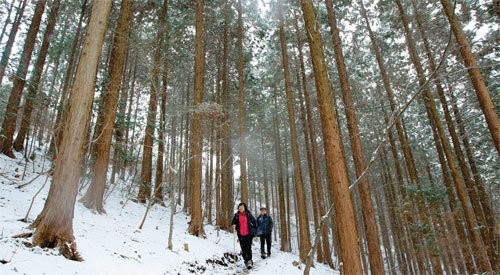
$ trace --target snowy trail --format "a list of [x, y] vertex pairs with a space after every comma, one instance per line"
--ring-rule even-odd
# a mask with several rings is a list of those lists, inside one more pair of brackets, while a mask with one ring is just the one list
[[[73, 227], [78, 249], [85, 261], [81, 262], [70, 261], [59, 255], [58, 251], [46, 249], [26, 247], [22, 242], [30, 242], [32, 238], [10, 238], [17, 234], [32, 231], [28, 228], [29, 224], [18, 221], [25, 216], [32, 198], [46, 179], [45, 175], [40, 176], [32, 183], [21, 189], [15, 187], [20, 183], [25, 183], [37, 176], [42, 170], [42, 160], [38, 159], [35, 163], [35, 173], [33, 173], [33, 163], [28, 164], [25, 179], [21, 181], [25, 162], [20, 163], [21, 155], [15, 161], [0, 154], [0, 261], [8, 261], [4, 264], [0, 264], [0, 274], [274, 274], [303, 274], [303, 265], [294, 267], [293, 262], [299, 260], [297, 255], [282, 252], [274, 245], [272, 258], [260, 259], [258, 238], [254, 240], [253, 248], [255, 267], [251, 270], [246, 271], [240, 257], [238, 264], [228, 263], [228, 267], [207, 263], [207, 259], [222, 258], [224, 253], [233, 252], [233, 235], [220, 230], [218, 237], [216, 227], [205, 224], [206, 240], [189, 235], [187, 231], [189, 218], [182, 213], [174, 215], [173, 251], [167, 250], [170, 207], [152, 206], [142, 231], [138, 228], [145, 211], [145, 206], [126, 200], [125, 194], [116, 189], [108, 199], [105, 206], [107, 214], [103, 215], [94, 214], [77, 202], [75, 209], [74, 223]], [[31, 223], [42, 208], [49, 189], [48, 183], [35, 201], [28, 220]], [[336, 274], [325, 265], [317, 264], [312, 270], [311, 274]], [[184, 244], [188, 244], [189, 252], [184, 250]], [[238, 243], [236, 252], [240, 252]]]

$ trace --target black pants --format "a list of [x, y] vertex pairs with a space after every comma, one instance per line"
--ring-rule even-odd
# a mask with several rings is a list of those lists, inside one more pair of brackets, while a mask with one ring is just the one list
[[271, 254], [271, 234], [262, 234], [261, 236], [260, 234], [261, 251], [262, 255], [264, 253], [266, 253], [264, 249], [265, 247], [265, 243], [267, 243], [267, 254]]
[[251, 234], [249, 234], [245, 236], [238, 236], [239, 239], [242, 252], [242, 255], [245, 262], [252, 260], [252, 252], [251, 248], [253, 237]]

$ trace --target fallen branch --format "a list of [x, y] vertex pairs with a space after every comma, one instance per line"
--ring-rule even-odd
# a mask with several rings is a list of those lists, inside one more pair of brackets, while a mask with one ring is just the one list
[[27, 233], [22, 233], [12, 236], [12, 238], [27, 238], [32, 236], [33, 234], [33, 232], [25, 232]]
[[47, 171], [40, 173], [32, 179], [29, 181], [16, 187], [16, 188], [20, 189], [32, 183], [41, 176], [44, 175], [48, 174], [51, 171]]
[[156, 193], [160, 188], [163, 184], [163, 181], [160, 185], [159, 183], [154, 190], [153, 194], [150, 194], [150, 196], [146, 210], [146, 211], [143, 218], [141, 223], [139, 227], [139, 229], [142, 229], [143, 226], [147, 217], [147, 215], [151, 207], [153, 201], [158, 199], [155, 196]]
[[46, 177], [46, 179], [44, 183], [41, 187], [36, 193], [33, 197], [28, 210], [25, 217], [22, 219], [20, 221], [27, 222], [28, 217], [32, 207], [35, 199], [45, 186], [48, 181], [48, 178], [50, 177]]
[[119, 254], [119, 256], [125, 259], [131, 259], [137, 261], [139, 263], [141, 263], [139, 260], [133, 257], [128, 256], [121, 254]]
[[8, 177], [3, 173], [0, 173], [0, 176], [8, 180], [14, 184], [18, 184], [20, 183], [13, 180]]

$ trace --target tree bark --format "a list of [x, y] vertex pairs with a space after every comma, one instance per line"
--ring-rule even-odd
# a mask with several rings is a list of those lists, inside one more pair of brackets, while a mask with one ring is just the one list
[[101, 214], [105, 212], [103, 205], [103, 199], [106, 186], [107, 174], [109, 164], [110, 150], [116, 118], [116, 111], [122, 79], [124, 65], [127, 52], [127, 42], [131, 18], [131, 7], [134, 0], [122, 0], [120, 14], [117, 23], [117, 27], [111, 55], [111, 61], [109, 65], [110, 80], [106, 88], [107, 90], [104, 102], [103, 112], [102, 131], [97, 141], [97, 153], [96, 160], [93, 166], [93, 171], [91, 183], [85, 194], [80, 200], [84, 206]]
[[64, 131], [59, 153], [55, 163], [52, 182], [44, 208], [32, 225], [36, 230], [33, 237], [33, 244], [43, 247], [57, 247], [74, 241], [72, 223], [78, 186], [78, 178], [80, 174], [80, 166], [82, 159], [86, 126], [88, 121], [95, 87], [96, 74], [107, 24], [107, 20], [111, 9], [112, 0], [95, 1], [91, 10], [92, 15], [86, 33], [82, 51], [82, 56], [79, 61], [69, 101], [70, 106]]
[[204, 234], [201, 196], [202, 190], [202, 145], [203, 139], [201, 126], [201, 113], [197, 110], [203, 101], [203, 91], [204, 63], [205, 57], [203, 53], [203, 28], [204, 0], [196, 0], [196, 20], [195, 49], [194, 72], [194, 106], [195, 110], [192, 116], [191, 122], [192, 128], [190, 149], [190, 180], [191, 190], [190, 194], [192, 198], [191, 203], [191, 219], [189, 227], [189, 233], [196, 236], [204, 236]]
[[16, 158], [12, 151], [13, 136], [16, 128], [16, 124], [19, 106], [22, 93], [26, 81], [25, 79], [36, 42], [36, 37], [39, 30], [41, 21], [45, 8], [47, 0], [40, 0], [36, 3], [34, 14], [31, 21], [23, 48], [13, 83], [13, 85], [6, 109], [3, 123], [1, 128], [0, 137], [0, 149], [2, 153], [12, 158]]
[[361, 274], [362, 270], [359, 252], [352, 199], [349, 188], [349, 181], [347, 175], [347, 170], [342, 153], [339, 133], [334, 113], [334, 108], [330, 88], [322, 40], [312, 0], [301, 0], [301, 6], [302, 8], [313, 66], [323, 135], [328, 182], [333, 195], [337, 220], [343, 265], [343, 269], [346, 274]]

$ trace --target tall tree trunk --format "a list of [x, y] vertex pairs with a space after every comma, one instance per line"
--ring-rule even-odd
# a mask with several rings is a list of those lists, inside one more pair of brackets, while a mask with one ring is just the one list
[[466, 224], [471, 235], [474, 251], [478, 257], [479, 267], [481, 272], [491, 272], [491, 269], [485, 247], [482, 241], [480, 233], [474, 230], [478, 225], [474, 214], [470, 205], [469, 199], [463, 180], [459, 174], [455, 159], [451, 151], [449, 142], [445, 135], [443, 126], [440, 120], [434, 100], [429, 87], [426, 82], [426, 78], [416, 49], [415, 43], [412, 37], [404, 10], [400, 0], [395, 0], [403, 24], [409, 53], [412, 62], [417, 72], [419, 83], [424, 90], [424, 97], [426, 108], [429, 118], [435, 125], [436, 130], [444, 150], [445, 155], [455, 184], [456, 191], [466, 218]]
[[208, 168], [208, 177], [209, 178], [205, 179], [206, 185], [206, 197], [205, 199], [207, 207], [206, 212], [207, 222], [212, 225], [212, 208], [213, 208], [212, 204], [213, 192], [212, 193], [213, 188], [214, 162], [213, 163], [214, 153], [214, 142], [215, 134], [214, 130], [215, 122], [213, 119], [211, 122], [209, 134], [209, 145]]
[[[182, 177], [182, 168], [184, 164], [185, 160], [184, 158], [185, 156], [184, 152], [186, 151], [186, 148], [184, 140], [184, 135], [185, 131], [184, 130], [185, 126], [184, 122], [185, 122], [184, 118], [181, 116], [180, 128], [179, 129], [180, 133], [180, 137], [179, 141], [180, 143], [178, 147], [180, 148], [179, 151], [178, 172], [178, 188], [179, 192], [178, 193], [178, 197], [176, 203], [180, 205], [181, 203], [181, 192], [180, 188]], [[185, 97], [182, 97], [181, 106], [185, 106]]]
[[26, 4], [29, 0], [23, 0], [19, 2], [19, 4], [14, 21], [10, 30], [9, 36], [4, 48], [0, 62], [0, 86], [1, 86], [7, 67], [10, 56], [20, 24], [21, 24]]
[[[331, 0], [325, 0], [328, 16], [335, 55], [336, 65], [338, 71], [343, 98], [345, 112], [350, 138], [353, 158], [357, 177], [361, 176], [366, 168], [362, 143], [360, 136], [358, 125], [358, 121], [352, 96], [347, 70], [344, 59], [339, 31], [337, 25], [337, 21]], [[359, 192], [364, 223], [369, 253], [370, 270], [372, 274], [384, 274], [385, 272], [380, 246], [379, 236], [375, 217], [375, 213], [373, 205], [369, 181], [367, 177], [359, 183]]]
[[151, 196], [152, 166], [152, 151], [156, 120], [157, 102], [159, 83], [159, 71], [161, 54], [166, 22], [165, 23], [168, 3], [168, 0], [164, 0], [158, 19], [158, 25], [153, 63], [153, 67], [152, 78], [150, 88], [150, 98], [147, 116], [147, 123], [145, 131], [141, 169], [141, 181], [139, 190], [138, 199], [141, 203], [145, 203], [147, 199]]
[[[319, 210], [319, 198], [317, 189], [315, 176], [313, 166], [311, 153], [310, 138], [308, 133], [308, 129], [305, 112], [305, 109], [303, 101], [303, 97], [301, 91], [301, 84], [299, 70], [298, 60], [296, 59], [295, 66], [296, 76], [297, 90], [299, 94], [300, 112], [300, 119], [302, 123], [302, 127], [306, 152], [306, 156], [309, 175], [309, 179], [311, 191], [311, 200], [313, 211], [313, 219], [315, 231], [319, 228], [319, 217], [321, 217]], [[317, 245], [317, 261], [321, 263], [325, 263], [324, 259], [322, 245]]]
[[[160, 104], [160, 125], [158, 133], [158, 152], [156, 166], [155, 182], [154, 195], [155, 200], [158, 200], [163, 206], [163, 193], [164, 171], [163, 167], [164, 165], [165, 140], [166, 122], [166, 105], [168, 73], [168, 57], [165, 53], [163, 65], [162, 80], [162, 84]], [[168, 28], [167, 26], [166, 35], [166, 43], [168, 48]]]
[[472, 83], [482, 110], [489, 128], [495, 146], [500, 157], [500, 120], [495, 106], [492, 101], [491, 97], [484, 81], [468, 40], [463, 30], [458, 17], [455, 14], [454, 9], [449, 0], [440, 0], [444, 11], [452, 29], [466, 68]]
[[278, 182], [277, 186], [278, 190], [277, 195], [278, 199], [280, 227], [280, 237], [281, 241], [280, 248], [281, 251], [290, 252], [291, 250], [291, 245], [289, 239], [288, 229], [287, 224], [288, 224], [287, 219], [286, 212], [287, 214], [285, 203], [285, 193], [283, 177], [282, 159], [281, 148], [281, 141], [279, 131], [278, 123], [277, 110], [276, 87], [274, 87], [274, 97], [273, 120], [274, 144], [275, 150], [275, 154], [276, 166]]
[[382, 204], [382, 200], [379, 192], [377, 192], [375, 188], [374, 193], [375, 201], [376, 201], [379, 220], [380, 231], [382, 236], [383, 245], [385, 249], [386, 261], [388, 269], [391, 274], [395, 274], [395, 262], [393, 256], [393, 252], [392, 247], [390, 243], [389, 238], [393, 233], [389, 231], [386, 213]]
[[56, 23], [61, 0], [55, 0], [52, 4], [50, 13], [37, 59], [28, 84], [28, 94], [25, 98], [25, 102], [21, 122], [21, 126], [18, 132], [18, 134], [13, 144], [14, 149], [21, 152], [24, 148], [25, 136], [28, 131], [30, 126], [31, 114], [33, 110], [34, 99], [35, 99], [39, 88], [41, 76], [47, 55], [49, 46], [51, 42], [52, 36]]
[[201, 200], [202, 188], [202, 147], [203, 139], [201, 125], [202, 114], [198, 109], [203, 100], [203, 85], [205, 57], [203, 53], [203, 32], [204, 0], [196, 0], [196, 20], [195, 49], [194, 72], [194, 95], [193, 93], [195, 111], [193, 113], [191, 122], [192, 128], [190, 149], [190, 180], [191, 190], [190, 194], [192, 198], [191, 203], [191, 219], [189, 227], [189, 233], [196, 236], [205, 236], [203, 225], [202, 204]]
[[94, 2], [91, 13], [91, 18], [86, 33], [82, 51], [82, 56], [79, 61], [69, 101], [70, 106], [64, 131], [59, 153], [55, 163], [52, 182], [44, 208], [32, 225], [36, 230], [33, 237], [33, 244], [43, 247], [52, 247], [61, 246], [68, 242], [70, 243], [74, 241], [72, 222], [74, 214], [74, 208], [78, 186], [78, 178], [80, 174], [80, 166], [82, 159], [85, 132], [90, 113], [94, 93], [97, 68], [100, 57], [109, 14], [111, 8], [112, 0], [104, 0]]
[[346, 274], [361, 274], [362, 270], [359, 251], [352, 199], [349, 188], [349, 181], [340, 142], [340, 137], [334, 113], [334, 108], [330, 88], [322, 40], [312, 0], [301, 0], [301, 5], [303, 13], [309, 45], [315, 78], [316, 88], [322, 128], [327, 172], [330, 189], [333, 195], [337, 220], [343, 265], [343, 269]]
[[[114, 133], [115, 143], [113, 147], [113, 155], [111, 159], [112, 166], [110, 184], [114, 185], [116, 181], [116, 176], [118, 173], [120, 179], [124, 180], [125, 161], [126, 157], [125, 155], [126, 149], [126, 142], [124, 142], [127, 128], [126, 121], [127, 111], [127, 103], [129, 99], [132, 95], [130, 87], [130, 77], [132, 70], [132, 65], [128, 60], [129, 55], [128, 52], [125, 59], [124, 68], [124, 75], [122, 81], [120, 96], [118, 103], [117, 110], [117, 114], [120, 114], [117, 119], [115, 123], [115, 129]], [[126, 70], [127, 65], [130, 69]]]
[[[184, 156], [183, 169], [182, 174], [184, 179], [183, 182], [183, 192], [184, 200], [183, 211], [189, 214], [189, 209], [191, 200], [190, 199], [189, 190], [190, 186], [188, 183], [189, 171], [188, 173], [190, 163], [191, 163], [189, 159], [190, 147], [188, 144], [190, 144], [190, 114], [189, 112], [185, 114], [185, 132], [184, 139], [185, 148], [183, 158]], [[186, 106], [190, 106], [190, 99], [191, 83], [190, 76], [188, 76], [188, 81], [186, 93]]]
[[[222, 127], [222, 119], [218, 116], [215, 121], [216, 125], [215, 126], [215, 150], [216, 154], [215, 173], [215, 211], [216, 225], [221, 227], [222, 223], [221, 195], [220, 188], [221, 190], [221, 159], [222, 137], [221, 133]], [[221, 85], [222, 77], [222, 61], [221, 48], [223, 48], [223, 39], [219, 38], [219, 42], [218, 44], [219, 48], [217, 62], [216, 96], [217, 104], [221, 105], [222, 95], [222, 89]]]
[[[229, 50], [228, 23], [226, 18], [224, 23], [223, 32], [223, 45], [222, 90], [222, 96], [221, 100], [224, 111], [222, 118], [221, 135], [222, 142], [221, 155], [221, 212], [222, 210], [221, 228], [225, 230], [230, 230], [230, 219], [233, 206], [233, 199], [231, 193], [232, 178], [231, 173], [233, 165], [231, 154], [232, 156], [231, 137], [230, 139], [231, 131], [231, 120], [229, 116], [230, 109], [228, 79], [228, 54]], [[226, 16], [229, 16], [230, 8], [229, 0], [226, 0], [224, 4], [224, 12]]]
[[238, 0], [237, 6], [238, 14], [238, 81], [239, 115], [239, 126], [240, 138], [239, 142], [240, 150], [240, 169], [241, 201], [247, 203], [248, 203], [247, 177], [246, 152], [245, 129], [245, 111], [244, 88], [244, 69], [243, 46], [243, 30], [242, 9], [241, 0]]
[[[279, 208], [277, 204], [277, 200], [275, 192], [276, 187], [273, 186], [273, 181], [271, 180], [270, 183], [271, 201], [272, 207], [270, 210], [271, 215], [278, 218], [275, 219], [276, 225], [275, 227], [280, 229], [280, 234], [281, 232], [280, 217], [279, 212]], [[274, 240], [278, 241], [277, 240], [277, 233], [275, 233], [279, 230], [273, 230], [274, 234], [273, 233]], [[274, 179], [275, 179], [274, 174], [274, 170], [271, 171], [271, 177], [269, 178]]]
[[36, 5], [33, 17], [32, 17], [17, 69], [13, 83], [13, 85], [6, 109], [3, 123], [0, 134], [0, 149], [2, 153], [12, 158], [16, 158], [12, 151], [13, 136], [16, 128], [16, 124], [19, 106], [22, 93], [26, 80], [25, 80], [28, 69], [30, 63], [41, 21], [45, 8], [47, 0], [39, 0]]
[[113, 131], [115, 127], [116, 111], [122, 79], [122, 75], [124, 71], [125, 58], [127, 54], [127, 42], [131, 18], [131, 7], [134, 0], [122, 0], [120, 14], [117, 23], [117, 27], [111, 55], [111, 60], [108, 71], [110, 72], [110, 80], [106, 88], [107, 90], [104, 102], [103, 112], [102, 131], [97, 141], [97, 156], [93, 168], [92, 181], [84, 196], [81, 198], [81, 202], [88, 208], [99, 213], [105, 213], [103, 202], [109, 164], [110, 149], [113, 135]]
[[[298, 18], [296, 14], [294, 14], [294, 22], [297, 39], [297, 49], [299, 54], [298, 58], [299, 60], [302, 83], [303, 100], [305, 103], [308, 130], [311, 147], [311, 152], [313, 164], [314, 176], [314, 181], [317, 191], [318, 197], [317, 195], [320, 218], [326, 214], [325, 205], [323, 198], [322, 176], [321, 175], [316, 136], [313, 124], [313, 119], [310, 100], [309, 97], [309, 93], [305, 71], [304, 57], [303, 56], [302, 47], [303, 43], [300, 34], [298, 24]], [[332, 267], [334, 266], [331, 257], [331, 252], [329, 242], [328, 231], [323, 229], [322, 233], [323, 249], [325, 261]]]
[[270, 204], [269, 197], [269, 186], [267, 175], [266, 167], [265, 148], [263, 132], [262, 127], [260, 127], [260, 135], [261, 151], [262, 171], [263, 175], [264, 193], [265, 191], [264, 195], [265, 207], [269, 210], [267, 211], [271, 211], [272, 208]]
[[[129, 138], [130, 134], [132, 111], [133, 102], [134, 98], [135, 88], [137, 76], [137, 69], [138, 55], [137, 50], [134, 55], [133, 69], [130, 88], [128, 92], [129, 93], [128, 104], [127, 109], [128, 107], [127, 113], [125, 119], [125, 146], [123, 149], [123, 153], [127, 155], [129, 151], [128, 149], [129, 143], [131, 146], [129, 147], [133, 148], [133, 144], [131, 144], [132, 137]], [[122, 170], [125, 171], [130, 163], [128, 156], [123, 162]]]
[[305, 263], [307, 259], [307, 255], [311, 246], [310, 239], [309, 224], [307, 216], [305, 195], [301, 172], [299, 149], [298, 146], [295, 119], [293, 97], [291, 89], [290, 77], [288, 65], [288, 58], [284, 27], [281, 3], [282, 0], [279, 0], [278, 14], [282, 57], [282, 63], [285, 81], [285, 89], [287, 100], [287, 105], [291, 138], [292, 158], [294, 173], [293, 173], [297, 198], [297, 203], [298, 213], [295, 214], [298, 216], [300, 229], [299, 231], [300, 235], [300, 258], [303, 263]]
[[[290, 245], [292, 245], [291, 224], [291, 219], [290, 217], [292, 212], [291, 209], [292, 200], [290, 200], [290, 175], [289, 177], [290, 172], [289, 168], [288, 145], [286, 137], [286, 133], [284, 138], [285, 164], [285, 190], [286, 198], [285, 196], [286, 208], [286, 215], [288, 236]], [[299, 240], [300, 236], [297, 232], [297, 236], [298, 248], [300, 245]], [[293, 200], [294, 205], [295, 207], [296, 200], [294, 197]], [[294, 209], [294, 214], [298, 213], [294, 207]], [[298, 228], [298, 222], [296, 218], [296, 225]], [[279, 129], [281, 128], [277, 127], [277, 132], [279, 133]], [[280, 125], [279, 121], [276, 125]], [[291, 246], [292, 250], [293, 252], [293, 246], [292, 248]]]

